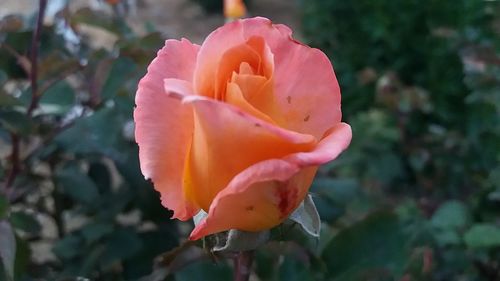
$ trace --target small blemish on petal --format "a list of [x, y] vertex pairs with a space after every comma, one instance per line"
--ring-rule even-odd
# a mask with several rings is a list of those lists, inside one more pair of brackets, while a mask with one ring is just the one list
[[244, 210], [249, 211], [253, 211], [254, 210], [254, 206], [248, 206], [244, 208], [246, 209]]
[[255, 127], [261, 127], [261, 124], [257, 123], [255, 123]]
[[292, 98], [291, 96], [287, 96], [287, 100], [288, 104], [291, 104]]
[[307, 115], [304, 119], [303, 118], [304, 122], [306, 122], [310, 119], [310, 115]]
[[292, 212], [294, 207], [294, 203], [296, 202], [298, 195], [298, 189], [294, 187], [285, 185], [280, 185], [276, 191], [276, 194], [278, 198], [278, 204], [277, 206], [280, 211], [281, 215], [280, 217], [283, 218], [287, 216]]

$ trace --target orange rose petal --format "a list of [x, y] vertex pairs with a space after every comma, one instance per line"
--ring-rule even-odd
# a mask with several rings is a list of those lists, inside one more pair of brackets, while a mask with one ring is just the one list
[[228, 50], [236, 46], [244, 44], [252, 37], [262, 37], [261, 34], [265, 34], [264, 41], [270, 48], [270, 54], [274, 53], [273, 49], [285, 40], [289, 41], [290, 33], [284, 33], [285, 28], [278, 25], [274, 25], [267, 19], [258, 17], [256, 18], [233, 21], [217, 29], [206, 38], [200, 50], [194, 74], [194, 86], [196, 92], [202, 95], [210, 97], [214, 97], [214, 83], [217, 70], [223, 55]]
[[194, 229], [190, 236], [190, 240], [195, 240], [210, 234], [230, 229], [231, 228], [250, 231], [255, 231], [271, 227], [279, 223], [282, 219], [279, 207], [280, 201], [280, 197], [279, 188], [286, 189], [285, 183], [294, 175], [299, 172], [299, 167], [284, 160], [274, 159], [260, 162], [248, 168], [236, 176], [231, 182], [226, 189], [220, 192], [214, 200], [208, 212], [208, 216]]
[[268, 229], [279, 224], [293, 212], [305, 197], [312, 182], [318, 166], [334, 159], [349, 145], [352, 135], [350, 126], [344, 123], [340, 123], [328, 131], [326, 136], [316, 147], [313, 151], [295, 153], [287, 156], [282, 159], [268, 160], [256, 164], [234, 177], [228, 187], [220, 192], [213, 201], [207, 216], [193, 231], [190, 236], [190, 240], [195, 240], [207, 235], [231, 229], [236, 229], [248, 231], [258, 231]]
[[273, 56], [274, 68], [272, 85], [267, 87], [274, 90], [274, 99], [273, 106], [269, 108], [266, 96], [259, 101], [249, 101], [253, 106], [262, 111], [285, 128], [321, 138], [330, 127], [341, 120], [340, 99], [340, 90], [330, 61], [321, 51], [304, 45], [294, 40], [291, 36], [291, 30], [283, 25], [275, 25], [265, 18], [257, 17], [251, 19], [239, 20], [229, 23], [218, 29], [208, 36], [201, 48], [195, 71], [195, 90], [201, 94], [211, 96], [215, 94], [213, 85], [216, 78], [215, 72], [221, 62], [221, 58], [226, 51], [238, 45], [245, 44], [251, 37], [261, 37], [269, 48]]
[[[282, 126], [291, 130], [314, 135], [319, 139], [334, 124], [340, 122], [341, 118], [340, 101], [340, 89], [330, 61], [324, 53], [317, 49], [306, 46], [294, 40], [290, 29], [283, 25], [273, 25], [270, 20], [263, 18], [253, 18], [242, 21], [243, 38], [249, 38], [256, 35], [263, 38], [273, 54], [274, 68], [273, 76], [274, 82], [274, 108], [269, 112], [263, 111]], [[256, 108], [260, 107], [252, 103]]]
[[[238, 85], [241, 90], [244, 97], [250, 102], [254, 97], [252, 96], [259, 94], [261, 90], [267, 82], [269, 80], [265, 77], [257, 75], [253, 75], [241, 74], [234, 73], [230, 81]], [[269, 99], [272, 100], [272, 91], [268, 94], [270, 95]]]
[[336, 159], [350, 144], [352, 137], [352, 131], [350, 125], [342, 122], [336, 125], [326, 132], [324, 137], [317, 145], [313, 151], [303, 153], [301, 152], [289, 155], [285, 159], [302, 167], [320, 165]]
[[246, 62], [251, 69], [256, 69], [260, 66], [261, 62], [260, 54], [256, 52], [253, 48], [245, 43], [234, 47], [226, 51], [221, 58], [221, 62], [218, 66], [215, 78], [215, 94], [214, 98], [220, 100], [224, 100], [225, 89], [227, 82], [231, 79], [232, 73], [240, 68], [242, 62]]
[[244, 75], [255, 75], [254, 71], [253, 70], [248, 62], [242, 62], [240, 65], [238, 73]]
[[[275, 51], [275, 57], [274, 86], [276, 111], [284, 122], [281, 126], [294, 131], [310, 134], [320, 139], [332, 125], [341, 121], [340, 94], [340, 89], [331, 65], [330, 61], [321, 51], [298, 44], [291, 43]], [[273, 118], [272, 114], [268, 114]]]
[[260, 63], [257, 74], [264, 76], [268, 78], [272, 77], [274, 69], [274, 60], [273, 62], [274, 57], [269, 47], [263, 38], [257, 35], [249, 37], [246, 43], [250, 47], [259, 54], [260, 59]]
[[194, 203], [184, 198], [182, 187], [183, 173], [183, 167], [187, 151], [187, 144], [192, 134], [193, 122], [192, 109], [182, 105], [181, 101], [167, 96], [163, 87], [163, 79], [172, 78], [191, 81], [193, 76], [193, 70], [199, 47], [186, 40], [179, 41], [173, 40], [167, 40], [163, 49], [159, 51], [157, 56], [150, 65], [147, 73], [139, 84], [136, 96], [136, 108], [134, 112], [134, 118], [136, 123], [135, 132], [135, 137], [139, 147], [139, 154], [141, 169], [145, 177], [152, 180], [156, 190], [161, 193], [162, 204], [175, 212], [173, 217], [183, 220], [190, 219], [199, 209]]
[[227, 84], [226, 98], [226, 102], [233, 105], [257, 118], [258, 118], [271, 124], [275, 124], [273, 120], [269, 118], [270, 117], [258, 110], [249, 103], [248, 103], [243, 94], [239, 86], [235, 83], [230, 83]]
[[190, 184], [184, 187], [188, 189], [196, 189], [196, 192], [187, 192], [194, 195], [199, 206], [207, 212], [213, 199], [219, 191], [225, 188], [232, 178], [247, 167], [264, 160], [278, 158], [297, 152], [310, 151], [316, 144], [315, 138], [309, 135], [300, 134], [279, 128], [243, 112], [239, 109], [226, 103], [219, 102], [197, 96], [190, 96], [183, 101], [189, 103], [194, 107], [195, 117], [195, 125], [191, 150], [191, 157], [187, 163], [190, 177], [184, 181]]
[[231, 229], [235, 229], [247, 231], [260, 231], [272, 228], [282, 222], [295, 210], [305, 197], [318, 167], [312, 167], [301, 170], [289, 162], [277, 159], [272, 159], [255, 164], [236, 176], [227, 187], [217, 195], [212, 204], [206, 218], [197, 225], [190, 235], [190, 240], [196, 240], [204, 236]]
[[254, 78], [248, 78], [243, 76], [235, 77], [235, 79], [242, 90], [243, 94], [247, 97], [247, 101], [253, 106], [257, 109], [271, 118], [277, 125], [286, 128], [288, 127], [282, 124], [286, 124], [286, 120], [279, 113], [281, 109], [277, 106], [276, 102], [276, 98], [274, 93], [274, 80], [271, 78], [261, 85], [257, 85]]
[[227, 50], [246, 41], [243, 36], [243, 32], [240, 21], [234, 21], [223, 26], [217, 29], [206, 38], [200, 49], [194, 73], [194, 89], [197, 94], [209, 97], [215, 97], [215, 74], [222, 56]]
[[279, 224], [293, 212], [305, 197], [312, 182], [318, 166], [334, 159], [350, 144], [352, 134], [350, 126], [344, 123], [340, 123], [328, 131], [326, 136], [316, 147], [313, 151], [295, 153], [287, 156], [282, 159], [267, 160], [256, 164], [234, 177], [226, 189], [222, 190], [213, 201], [207, 216], [193, 231], [190, 236], [190, 240], [195, 240], [207, 235], [231, 229], [236, 229], [248, 231], [258, 231], [268, 229]]

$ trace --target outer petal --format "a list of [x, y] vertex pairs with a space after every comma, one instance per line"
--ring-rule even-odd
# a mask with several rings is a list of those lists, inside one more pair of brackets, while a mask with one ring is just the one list
[[351, 139], [351, 127], [344, 123], [340, 123], [329, 131], [327, 135], [316, 147], [313, 151], [294, 153], [282, 159], [277, 159], [260, 162], [252, 166], [236, 176], [226, 188], [220, 192], [214, 200], [206, 218], [192, 232], [190, 239], [195, 240], [207, 235], [230, 229], [237, 229], [249, 231], [256, 231], [270, 228], [279, 224], [300, 204], [306, 195], [319, 165], [335, 159], [349, 144]]
[[243, 38], [258, 34], [263, 37], [274, 55], [274, 83], [275, 105], [278, 109], [273, 113], [268, 113], [272, 119], [282, 122], [282, 126], [290, 130], [313, 135], [319, 139], [323, 136], [326, 131], [341, 120], [341, 110], [340, 105], [341, 99], [339, 86], [330, 61], [326, 55], [320, 50], [306, 46], [294, 40], [291, 36], [291, 30], [283, 25], [274, 25], [266, 18], [252, 18], [243, 22]]
[[207, 211], [218, 192], [225, 188], [237, 174], [256, 163], [266, 160], [281, 158], [294, 153], [310, 151], [315, 147], [316, 141], [314, 137], [282, 129], [248, 114], [229, 104], [216, 101], [197, 96], [189, 96], [183, 99], [192, 105], [195, 113], [195, 127], [193, 135], [193, 142], [185, 176], [185, 191], [197, 201], [200, 207]]
[[223, 54], [231, 48], [244, 42], [254, 36], [263, 37], [274, 56], [274, 83], [275, 103], [279, 110], [273, 110], [273, 112], [264, 112], [285, 128], [303, 133], [311, 134], [319, 139], [334, 124], [340, 122], [341, 118], [340, 101], [340, 90], [331, 63], [324, 53], [317, 49], [311, 48], [299, 43], [292, 38], [290, 29], [283, 25], [273, 25], [269, 19], [258, 17], [233, 22], [225, 25], [208, 36], [200, 50], [200, 54], [195, 71], [195, 90], [200, 94], [212, 97], [215, 93], [214, 84], [217, 66]]
[[134, 117], [136, 124], [135, 137], [140, 149], [139, 154], [141, 169], [145, 177], [152, 179], [156, 190], [161, 193], [162, 205], [174, 211], [174, 217], [183, 220], [189, 219], [198, 211], [198, 207], [191, 202], [187, 201], [183, 194], [182, 188], [183, 168], [188, 146], [192, 133], [193, 123], [192, 110], [182, 105], [179, 99], [171, 98], [165, 94], [164, 85], [164, 79], [171, 78], [192, 81], [194, 67], [199, 47], [186, 40], [179, 41], [173, 40], [167, 40], [163, 49], [158, 52], [157, 56], [150, 65], [147, 73], [140, 81], [136, 95], [136, 108], [134, 112]]
[[292, 210], [298, 206], [305, 195], [301, 190], [307, 190], [312, 180], [316, 169], [302, 171], [294, 164], [278, 159], [272, 159], [255, 164], [236, 176], [230, 183], [227, 188], [220, 192], [214, 200], [206, 217], [193, 231], [190, 236], [190, 240], [195, 240], [207, 235], [230, 229], [238, 229], [248, 231], [257, 231], [270, 228], [282, 222]]
[[278, 49], [274, 50], [275, 54], [275, 68], [274, 79], [275, 107], [278, 108], [277, 112], [284, 122], [281, 126], [294, 131], [310, 134], [318, 138], [322, 137], [326, 131], [333, 125], [341, 121], [340, 92], [339, 86], [334, 73], [330, 62], [324, 53], [318, 50], [307, 47], [294, 42], [281, 45]]
[[288, 161], [295, 163], [301, 167], [319, 165], [326, 163], [335, 159], [349, 146], [352, 138], [352, 133], [351, 128], [348, 124], [341, 122], [326, 132], [326, 136], [321, 140], [313, 151], [309, 152], [292, 154], [284, 158]]

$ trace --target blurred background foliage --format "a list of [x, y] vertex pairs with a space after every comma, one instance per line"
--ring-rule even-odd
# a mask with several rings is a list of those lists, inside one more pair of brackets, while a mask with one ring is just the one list
[[[464, 0], [451, 1], [433, 0], [378, 1], [306, 0], [295, 3], [302, 14], [302, 34], [305, 42], [326, 52], [332, 60], [342, 89], [344, 119], [353, 127], [353, 141], [349, 149], [337, 160], [321, 168], [311, 190], [323, 221], [321, 240], [310, 239], [293, 225], [280, 226], [273, 231], [273, 240], [257, 251], [252, 280], [272, 281], [285, 280], [477, 280], [500, 281], [500, 3], [496, 1]], [[99, 6], [70, 8], [61, 1], [49, 0], [51, 19], [41, 28], [36, 88], [30, 81], [33, 31], [36, 25], [36, 16], [7, 15], [0, 20], [0, 253], [0, 280], [191, 280], [231, 280], [231, 265], [225, 258], [206, 253], [199, 243], [184, 242], [192, 224], [169, 220], [170, 212], [161, 207], [158, 195], [140, 173], [133, 133], [132, 115], [136, 87], [148, 64], [169, 35], [150, 22], [132, 25], [128, 19], [135, 6], [133, 1], [101, 1]], [[221, 0], [197, 1], [210, 12], [219, 9]], [[90, 31], [97, 31], [112, 43], [98, 44]], [[27, 109], [35, 98], [37, 106], [32, 112]]]

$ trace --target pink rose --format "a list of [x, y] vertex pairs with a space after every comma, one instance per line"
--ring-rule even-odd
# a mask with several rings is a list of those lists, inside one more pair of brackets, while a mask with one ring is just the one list
[[185, 40], [168, 40], [152, 62], [138, 86], [134, 116], [136, 124], [135, 136], [140, 148], [139, 156], [143, 174], [152, 180], [156, 190], [160, 192], [163, 205], [174, 211], [174, 218], [187, 221], [202, 209], [209, 214], [191, 233], [190, 239], [198, 239], [207, 235], [231, 229], [258, 231], [274, 227], [287, 218], [306, 196], [319, 165], [335, 159], [349, 144], [351, 139], [351, 127], [341, 121], [340, 90], [330, 61], [320, 50], [308, 47], [294, 40], [288, 26], [272, 24], [268, 19], [257, 17], [228, 23], [210, 34], [200, 47]]

